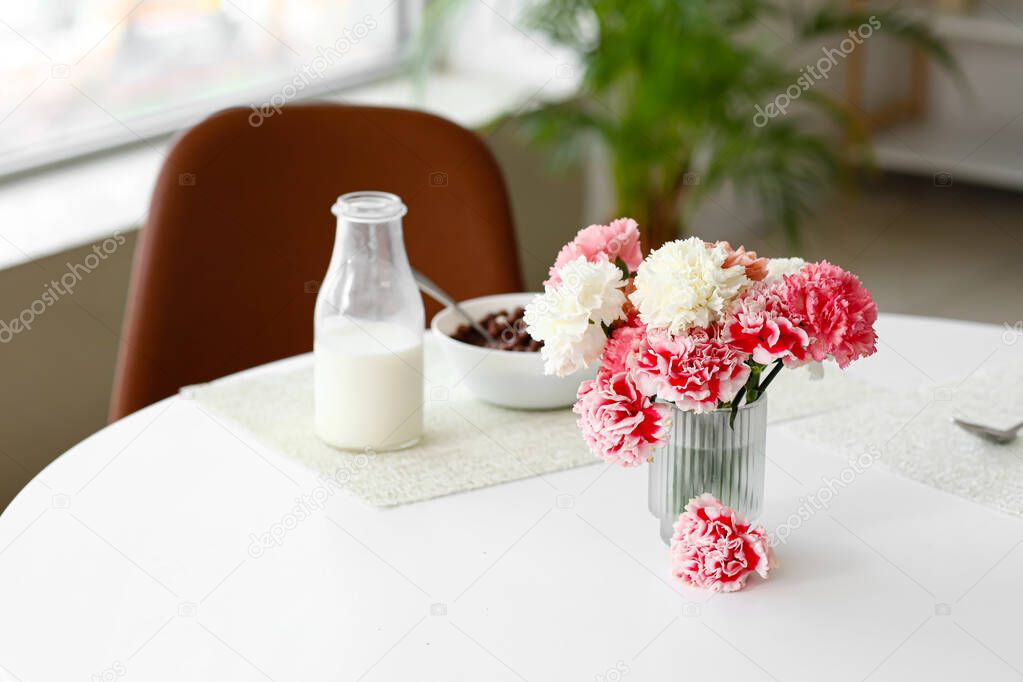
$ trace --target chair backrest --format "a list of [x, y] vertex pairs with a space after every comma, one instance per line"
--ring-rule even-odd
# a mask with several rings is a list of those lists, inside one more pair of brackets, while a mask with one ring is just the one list
[[[171, 148], [157, 181], [147, 221], [137, 247], [110, 414], [114, 420], [174, 393], [182, 386], [207, 381], [239, 370], [312, 349], [314, 303], [318, 282], [325, 273], [335, 237], [335, 218], [329, 210], [339, 193], [370, 189], [390, 191], [401, 196], [410, 210], [404, 220], [405, 239], [411, 264], [460, 299], [522, 289], [509, 204], [502, 176], [491, 154], [476, 135], [444, 119], [424, 113], [396, 109], [318, 104], [288, 107], [268, 118], [250, 117], [251, 110], [233, 109], [213, 115], [183, 135]], [[439, 308], [427, 300], [427, 321]]]

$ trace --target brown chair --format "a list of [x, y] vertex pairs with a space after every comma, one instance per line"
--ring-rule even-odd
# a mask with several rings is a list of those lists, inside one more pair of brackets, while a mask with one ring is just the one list
[[[522, 289], [508, 199], [500, 170], [482, 141], [475, 134], [434, 115], [398, 109], [318, 104], [285, 108], [282, 113], [261, 119], [240, 108], [213, 115], [183, 135], [170, 150], [155, 187], [148, 218], [137, 247], [110, 413], [114, 420], [176, 392], [181, 386], [200, 382], [312, 349], [315, 290], [327, 267], [335, 236], [335, 218], [329, 210], [339, 193], [375, 188], [399, 194], [409, 207], [403, 230], [411, 263], [459, 299]], [[427, 301], [427, 321], [439, 308]]]

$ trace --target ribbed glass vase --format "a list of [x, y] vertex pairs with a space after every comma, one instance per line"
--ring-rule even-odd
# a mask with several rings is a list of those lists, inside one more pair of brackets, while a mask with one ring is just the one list
[[763, 395], [751, 404], [743, 404], [737, 412], [733, 427], [729, 425], [730, 410], [726, 409], [700, 414], [674, 409], [671, 431], [665, 444], [655, 451], [649, 471], [649, 510], [659, 519], [661, 539], [666, 543], [670, 542], [674, 524], [690, 499], [708, 492], [753, 522], [761, 512], [764, 491], [767, 397]]

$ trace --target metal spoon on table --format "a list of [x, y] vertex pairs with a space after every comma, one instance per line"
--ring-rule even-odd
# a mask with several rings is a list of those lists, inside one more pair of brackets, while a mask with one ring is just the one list
[[435, 283], [419, 271], [412, 269], [413, 277], [419, 289], [424, 293], [454, 310], [469, 323], [471, 327], [485, 339], [488, 345], [494, 346], [498, 344], [497, 340], [471, 316], [449, 295]]
[[1023, 429], [1023, 421], [1007, 429], [999, 429], [963, 420], [957, 418], [953, 418], [954, 423], [965, 430], [986, 440], [999, 444], [1007, 444], [1015, 440], [1020, 430]]

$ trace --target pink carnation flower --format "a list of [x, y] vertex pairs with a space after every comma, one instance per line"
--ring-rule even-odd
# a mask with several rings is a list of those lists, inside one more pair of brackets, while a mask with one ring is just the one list
[[876, 335], [874, 327], [877, 317], [877, 308], [870, 294], [856, 276], [826, 261], [804, 265], [797, 274], [784, 277], [787, 288], [788, 304], [792, 314], [800, 319], [800, 325], [809, 335], [808, 352], [814, 361], [822, 361], [832, 355], [843, 370], [856, 359], [876, 353]]
[[573, 240], [562, 248], [549, 272], [549, 279], [543, 284], [555, 286], [561, 283], [560, 270], [564, 265], [582, 256], [588, 261], [593, 262], [604, 260], [613, 263], [620, 259], [625, 263], [630, 272], [635, 272], [643, 260], [640, 242], [640, 235], [637, 222], [629, 218], [620, 218], [607, 225], [591, 225], [579, 231]]
[[774, 563], [772, 551], [762, 527], [751, 528], [742, 516], [709, 494], [705, 493], [691, 500], [675, 524], [670, 553], [673, 575], [685, 584], [718, 592], [734, 592], [743, 588], [749, 575], [754, 572], [766, 579]]
[[653, 449], [666, 438], [671, 416], [671, 407], [662, 403], [655, 403], [638, 391], [632, 378], [628, 372], [611, 373], [602, 367], [596, 379], [581, 383], [573, 410], [578, 416], [578, 425], [591, 451], [606, 461], [628, 467], [640, 465], [647, 459]]
[[772, 283], [759, 282], [741, 296], [724, 324], [725, 333], [731, 344], [745, 353], [751, 354], [754, 361], [766, 365], [778, 359], [800, 362], [804, 360], [810, 336], [798, 324], [799, 318], [792, 315], [788, 305], [788, 293], [784, 282], [777, 281]]
[[636, 315], [629, 317], [626, 323], [614, 330], [604, 350], [601, 360], [601, 366], [613, 375], [626, 370], [630, 356], [639, 349], [646, 333], [646, 328]]
[[731, 401], [746, 383], [751, 370], [745, 363], [748, 356], [705, 329], [697, 328], [683, 335], [671, 336], [666, 334], [648, 333], [646, 341], [630, 360], [638, 387], [646, 394], [654, 394], [663, 400], [674, 402], [679, 409], [700, 413], [715, 410], [720, 402]]
[[733, 249], [728, 241], [719, 241], [714, 243], [704, 242], [710, 248], [720, 245], [724, 248], [727, 255], [725, 260], [722, 264], [722, 268], [727, 268], [736, 265], [742, 265], [745, 270], [746, 277], [753, 281], [760, 281], [766, 278], [768, 271], [768, 259], [760, 257], [753, 251], [748, 251], [741, 244], [737, 249]]

